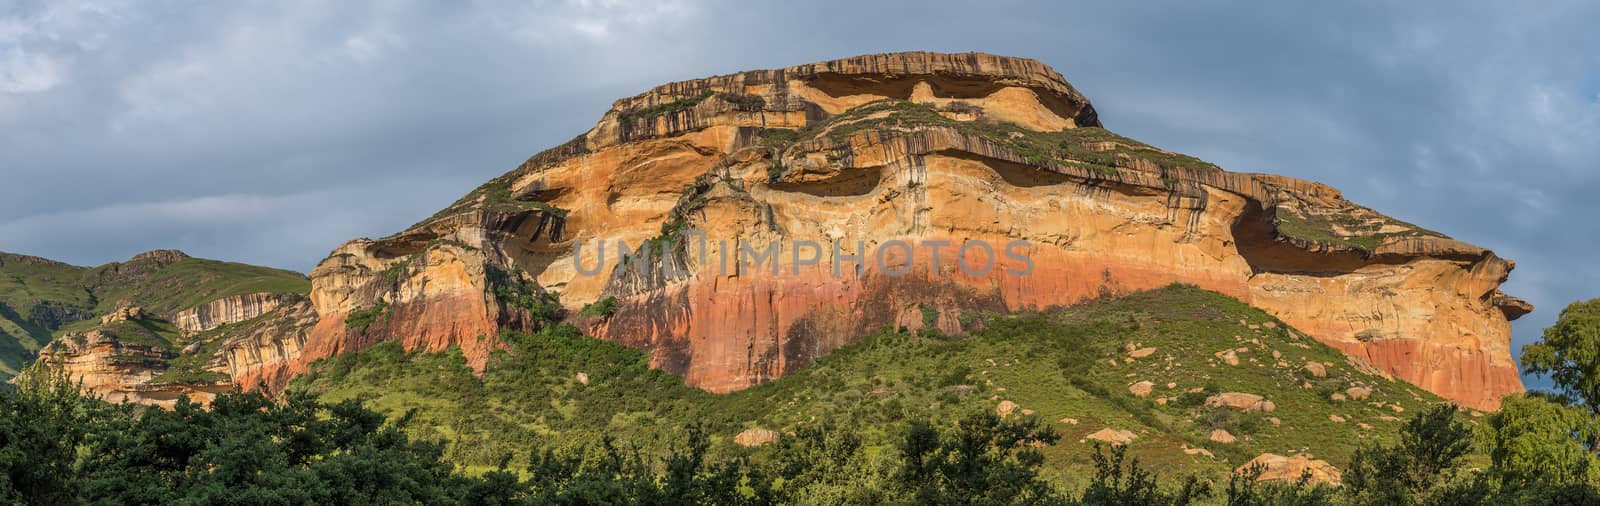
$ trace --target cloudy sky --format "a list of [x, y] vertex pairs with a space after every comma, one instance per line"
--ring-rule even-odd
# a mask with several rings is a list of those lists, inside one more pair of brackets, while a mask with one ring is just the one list
[[1190, 0], [1123, 2], [1124, 6], [991, 2], [979, 8], [947, 3], [841, 2], [834, 6], [809, 3], [576, 1], [570, 2], [164, 2], [0, 0], [0, 248], [89, 266], [156, 248], [179, 248], [198, 255], [304, 270], [350, 237], [385, 235], [417, 221], [532, 154], [588, 129], [613, 100], [668, 81], [870, 53], [905, 50], [980, 51], [1036, 58], [1054, 67], [1093, 100], [1108, 128], [1241, 171], [1278, 173], [1330, 183], [1358, 202], [1495, 251], [1520, 263], [1506, 290], [1531, 300], [1540, 310], [1516, 323], [1516, 345], [1532, 340], [1568, 301], [1600, 296], [1600, 59], [1600, 4], [1578, 2], [1303, 3], [1273, 2], [1229, 10]]

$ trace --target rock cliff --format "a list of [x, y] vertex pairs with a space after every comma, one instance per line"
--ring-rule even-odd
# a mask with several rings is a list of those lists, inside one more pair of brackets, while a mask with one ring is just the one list
[[180, 396], [186, 395], [198, 402], [207, 403], [217, 394], [232, 389], [225, 377], [177, 381], [160, 381], [179, 354], [165, 346], [163, 325], [138, 307], [119, 309], [102, 317], [101, 324], [90, 330], [69, 332], [45, 346], [40, 352], [39, 361], [44, 365], [63, 369], [89, 392], [109, 402], [130, 402], [171, 407]]
[[[156, 250], [97, 267], [79, 267], [32, 257], [0, 253], [0, 374], [15, 372], [35, 354], [42, 365], [63, 368], [90, 391], [114, 402], [124, 401], [169, 406], [182, 394], [207, 403], [215, 394], [233, 388], [232, 377], [248, 378], [251, 369], [298, 352], [304, 329], [316, 320], [307, 296], [309, 281], [303, 274], [255, 266], [195, 258], [175, 250]], [[21, 344], [23, 360], [7, 360], [8, 342]], [[25, 345], [40, 343], [35, 353]]]
[[[531, 330], [556, 294], [569, 315], [589, 303], [615, 298], [615, 310], [579, 319], [594, 335], [650, 351], [653, 364], [711, 392], [733, 391], [790, 373], [852, 339], [888, 324], [960, 333], [966, 311], [1008, 311], [1069, 304], [1183, 281], [1238, 297], [1384, 371], [1476, 408], [1494, 408], [1500, 396], [1523, 389], [1509, 351], [1509, 322], [1532, 308], [1498, 291], [1514, 264], [1487, 251], [1361, 207], [1326, 185], [1271, 175], [1235, 173], [1105, 131], [1091, 103], [1056, 72], [1034, 60], [979, 54], [896, 53], [671, 83], [616, 102], [593, 129], [485, 184], [442, 212], [394, 236], [346, 243], [314, 269], [312, 299], [321, 318], [306, 340], [302, 354], [262, 377], [281, 378], [298, 373], [311, 361], [385, 340], [402, 340], [410, 350], [461, 347], [473, 366], [481, 369], [501, 330]], [[995, 250], [988, 272], [963, 272], [952, 259], [979, 241]], [[668, 254], [618, 268], [616, 242]], [[739, 263], [741, 248], [760, 249], [778, 243], [774, 261], [754, 268]], [[942, 249], [944, 264], [929, 268], [935, 249]], [[822, 245], [818, 251], [790, 246], [806, 240]], [[892, 250], [881, 266], [874, 255], [888, 244]], [[1019, 240], [1027, 242], [1014, 252], [998, 250]], [[837, 276], [831, 266], [841, 257], [846, 270]], [[346, 325], [352, 313], [373, 321]]]
[[[886, 325], [962, 333], [974, 311], [1014, 311], [1072, 304], [1181, 282], [1219, 291], [1258, 307], [1371, 366], [1474, 408], [1494, 409], [1502, 395], [1523, 390], [1509, 350], [1509, 322], [1532, 307], [1497, 290], [1514, 266], [1491, 252], [1356, 205], [1326, 185], [1277, 176], [1237, 173], [1108, 132], [1090, 102], [1060, 75], [1037, 61], [991, 55], [916, 53], [867, 56], [667, 84], [615, 102], [593, 129], [485, 184], [437, 214], [394, 235], [344, 243], [313, 270], [309, 302], [273, 306], [241, 296], [192, 308], [174, 320], [185, 331], [200, 332], [213, 322], [272, 312], [273, 330], [230, 334], [207, 365], [241, 385], [279, 387], [319, 359], [393, 340], [412, 350], [459, 349], [480, 372], [506, 330], [528, 331], [565, 316], [592, 334], [650, 352], [652, 364], [712, 392], [734, 391], [793, 372], [836, 348]], [[618, 242], [652, 254], [619, 262]], [[740, 261], [746, 251], [762, 256], [770, 244], [778, 248], [758, 266]]]
[[202, 305], [175, 313], [173, 322], [180, 330], [191, 334], [207, 331], [229, 323], [235, 323], [255, 318], [297, 298], [291, 295], [274, 293], [253, 293], [232, 296], [218, 299]]

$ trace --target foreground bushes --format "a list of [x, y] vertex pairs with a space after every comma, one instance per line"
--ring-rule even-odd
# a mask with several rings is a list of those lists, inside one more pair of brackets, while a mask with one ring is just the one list
[[391, 421], [353, 401], [325, 403], [303, 392], [272, 400], [254, 392], [220, 395], [207, 411], [184, 399], [172, 410], [105, 403], [82, 396], [65, 378], [36, 369], [26, 372], [15, 387], [0, 388], [0, 504], [717, 504], [1184, 505], [1216, 500], [1230, 505], [1547, 504], [1600, 504], [1591, 480], [1590, 454], [1535, 461], [1529, 458], [1543, 440], [1538, 422], [1562, 422], [1535, 398], [1507, 402], [1507, 410], [1490, 418], [1493, 465], [1481, 472], [1468, 469], [1465, 462], [1475, 435], [1446, 405], [1418, 414], [1403, 429], [1398, 445], [1364, 447], [1347, 467], [1345, 487], [1333, 488], [1301, 483], [1257, 483], [1258, 469], [1246, 469], [1221, 488], [1192, 478], [1152, 476], [1118, 449], [1096, 451], [1094, 480], [1078, 494], [1059, 490], [1037, 475], [1044, 459], [1036, 448], [1056, 443], [1060, 436], [1030, 417], [1004, 419], [987, 412], [968, 415], [947, 426], [913, 420], [894, 430], [895, 447], [868, 449], [854, 432], [822, 424], [800, 428], [773, 445], [752, 451], [715, 455], [706, 429], [692, 424], [664, 455], [622, 447], [607, 437], [592, 445], [535, 448], [524, 464], [502, 458], [497, 469], [472, 475], [444, 461], [440, 443], [412, 440], [403, 432], [411, 416]]

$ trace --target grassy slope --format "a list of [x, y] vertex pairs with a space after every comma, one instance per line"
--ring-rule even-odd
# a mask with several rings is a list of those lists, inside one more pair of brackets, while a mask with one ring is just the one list
[[307, 294], [310, 289], [310, 280], [296, 272], [246, 264], [205, 259], [190, 258], [167, 265], [146, 278], [130, 284], [109, 286], [96, 290], [96, 313], [102, 313], [114, 309], [120, 300], [128, 300], [150, 311], [165, 314], [192, 308], [228, 296], [265, 292]]
[[30, 316], [40, 305], [51, 304], [72, 310], [87, 311], [93, 304], [93, 297], [82, 285], [84, 268], [33, 257], [0, 252], [0, 379], [8, 378], [32, 359], [33, 353], [47, 343], [54, 329], [31, 320]]
[[[329, 400], [356, 398], [393, 417], [418, 409], [414, 433], [453, 441], [449, 457], [468, 466], [490, 466], [505, 452], [522, 454], [537, 445], [577, 445], [609, 434], [646, 451], [657, 451], [688, 422], [707, 422], [723, 443], [745, 427], [787, 430], [801, 424], [833, 421], [863, 434], [868, 442], [888, 449], [894, 428], [913, 417], [947, 421], [971, 410], [992, 410], [1002, 400], [1014, 401], [1056, 427], [1066, 437], [1048, 449], [1047, 476], [1067, 486], [1081, 486], [1088, 477], [1090, 446], [1079, 440], [1105, 426], [1139, 433], [1130, 452], [1159, 471], [1218, 476], [1263, 451], [1290, 455], [1303, 450], [1341, 465], [1360, 442], [1392, 438], [1398, 423], [1380, 417], [1404, 417], [1439, 399], [1410, 385], [1364, 374], [1347, 365], [1339, 352], [1290, 331], [1269, 316], [1229, 297], [1188, 287], [1176, 286], [1042, 314], [977, 317], [986, 327], [961, 338], [931, 338], [884, 331], [836, 351], [813, 366], [779, 380], [733, 394], [713, 395], [683, 386], [676, 378], [648, 368], [644, 354], [583, 336], [543, 334], [524, 338], [513, 355], [498, 356], [481, 382], [470, 375], [459, 353], [405, 354], [393, 343], [323, 361], [291, 387], [320, 392]], [[1159, 404], [1129, 395], [1125, 386], [1141, 379], [1157, 382], [1154, 398], [1198, 387], [1264, 394], [1279, 407], [1270, 415], [1212, 413], [1214, 409]], [[1366, 402], [1327, 400], [1327, 391], [1354, 381], [1371, 385], [1377, 392]], [[1301, 368], [1306, 360], [1329, 362], [1329, 377], [1306, 389]], [[1214, 425], [1226, 426], [1242, 439], [1226, 446], [1204, 440]], [[1125, 343], [1158, 347], [1154, 355], [1126, 364]], [[1212, 353], [1237, 346], [1248, 348], [1237, 367], [1223, 364]], [[1182, 453], [1185, 446], [1210, 448], [1218, 459]], [[1281, 368], [1269, 359], [1275, 349], [1291, 364]], [[587, 374], [589, 386], [575, 380], [579, 371]], [[1281, 427], [1266, 422], [1267, 415], [1282, 419]], [[1344, 424], [1329, 420], [1330, 413], [1347, 418]]]
[[[124, 300], [158, 314], [168, 314], [232, 295], [265, 292], [305, 294], [309, 292], [310, 281], [299, 273], [245, 264], [193, 258], [177, 261], [145, 275], [121, 278], [112, 275], [119, 263], [87, 268], [19, 255], [0, 253], [0, 320], [0, 380], [11, 376], [31, 359], [36, 351], [50, 340], [68, 331], [92, 329], [99, 323], [94, 317], [58, 325], [30, 318], [36, 307], [43, 305], [63, 308], [86, 316], [106, 314]], [[135, 339], [146, 337], [146, 333], [132, 333]]]

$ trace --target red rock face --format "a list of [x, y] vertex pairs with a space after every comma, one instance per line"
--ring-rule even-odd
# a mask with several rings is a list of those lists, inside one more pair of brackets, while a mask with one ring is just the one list
[[[502, 330], [532, 330], [533, 318], [493, 295], [509, 283], [558, 292], [570, 313], [587, 303], [615, 295], [621, 306], [607, 319], [578, 319], [592, 334], [650, 352], [653, 364], [711, 392], [728, 392], [780, 377], [886, 325], [920, 328], [926, 323], [959, 333], [961, 311], [1044, 308], [1185, 282], [1228, 294], [1268, 311], [1312, 336], [1441, 395], [1487, 410], [1497, 406], [1499, 396], [1522, 388], [1509, 354], [1509, 317], [1525, 313], [1526, 305], [1497, 291], [1512, 265], [1485, 250], [1410, 226], [1344, 200], [1332, 187], [1277, 176], [1231, 173], [1094, 129], [1100, 121], [1086, 99], [1053, 71], [1035, 61], [992, 56], [910, 53], [859, 58], [669, 84], [617, 102], [593, 130], [485, 185], [439, 214], [394, 236], [342, 245], [312, 273], [314, 306], [321, 319], [292, 357], [243, 367], [248, 376], [279, 385], [318, 359], [397, 339], [409, 349], [441, 351], [456, 345], [480, 371]], [[871, 266], [861, 275], [834, 276], [831, 251], [821, 252], [821, 264], [791, 272], [786, 248], [783, 272], [723, 267], [714, 259], [739, 245], [837, 240], [871, 250], [891, 240], [950, 242], [946, 255], [965, 242], [984, 241], [999, 253], [1011, 241], [1026, 241], [1033, 271], [1025, 276], [1005, 275], [1007, 263], [984, 275], [968, 276], [952, 267], [929, 274], [924, 256], [909, 276], [891, 277]], [[634, 245], [681, 228], [701, 229], [712, 242], [707, 259], [685, 254], [673, 261], [692, 275], [644, 275], [614, 268], [616, 249], [601, 263], [595, 245]], [[362, 330], [349, 329], [346, 318], [385, 305], [387, 313]], [[784, 140], [774, 129], [805, 129]], [[1069, 146], [1046, 157], [1033, 151]]]
[[[617, 316], [592, 324], [590, 334], [652, 352], [653, 366], [683, 376], [688, 383], [713, 392], [729, 392], [771, 380], [804, 367], [838, 347], [886, 326], [918, 330], [930, 324], [946, 334], [962, 333], [961, 312], [981, 310], [1004, 312], [1067, 305], [1185, 282], [1246, 299], [1249, 291], [1242, 279], [1200, 270], [1177, 272], [1164, 265], [1037, 245], [1026, 251], [1034, 267], [1004, 257], [1002, 241], [995, 246], [1002, 260], [989, 267], [987, 275], [971, 276], [986, 267], [975, 252], [966, 272], [958, 268], [954, 259], [962, 241], [949, 237], [897, 238], [911, 244], [946, 240], [939, 273], [930, 272], [931, 257], [920, 247], [908, 273], [891, 277], [870, 264], [860, 275], [851, 274], [849, 262], [837, 277], [830, 266], [806, 266], [796, 275], [787, 262], [775, 277], [769, 269], [750, 269], [733, 276], [719, 274], [715, 267], [703, 270], [690, 281], [663, 289], [622, 298]], [[938, 312], [931, 322], [924, 320], [923, 307]], [[890, 264], [897, 273], [904, 263]]]

